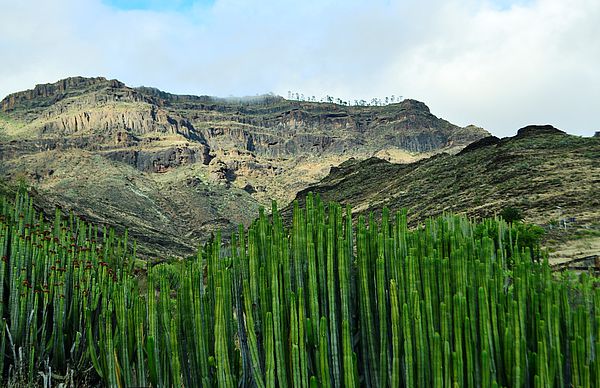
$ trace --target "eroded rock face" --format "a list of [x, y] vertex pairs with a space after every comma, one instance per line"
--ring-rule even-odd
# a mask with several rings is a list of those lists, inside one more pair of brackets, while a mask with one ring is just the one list
[[384, 149], [397, 149], [415, 153], [431, 152], [447, 147], [462, 147], [489, 134], [483, 129], [472, 126], [461, 128], [434, 116], [423, 102], [408, 100], [385, 106], [350, 106], [292, 101], [273, 96], [234, 100], [226, 100], [205, 96], [177, 96], [151, 88], [131, 88], [114, 79], [73, 77], [51, 84], [37, 85], [34, 89], [11, 94], [0, 103], [3, 114], [18, 125], [11, 128], [15, 142], [1, 145], [4, 159], [41, 151], [75, 148], [96, 151], [111, 160], [125, 163], [145, 172], [159, 172], [198, 162], [208, 165], [214, 153], [224, 154], [235, 151], [250, 153], [250, 157], [227, 157], [226, 166], [211, 167], [211, 177], [216, 180], [234, 180], [238, 174], [252, 176], [271, 176], [281, 173], [276, 161], [265, 163], [257, 160], [286, 160], [310, 157], [368, 157]]
[[[26, 123], [25, 138], [38, 137], [44, 138], [84, 137], [91, 134], [105, 138], [97, 148], [105, 149], [109, 146], [130, 147], [134, 145], [148, 145], [162, 136], [179, 136], [191, 142], [199, 143], [213, 150], [245, 150], [268, 158], [286, 158], [307, 155], [315, 156], [324, 154], [337, 155], [373, 153], [385, 147], [393, 147], [413, 152], [427, 152], [448, 146], [463, 146], [488, 134], [483, 129], [475, 127], [460, 128], [432, 115], [426, 105], [419, 101], [408, 100], [382, 107], [348, 106], [291, 101], [275, 97], [249, 103], [228, 101], [209, 97], [177, 96], [150, 88], [130, 88], [118, 81], [101, 78], [72, 77], [53, 84], [38, 85], [34, 89], [12, 94], [0, 103], [2, 111], [15, 119]], [[109, 155], [130, 155], [126, 160], [142, 153], [129, 150]]]
[[449, 147], [462, 147], [489, 134], [479, 127], [461, 128], [434, 116], [424, 103], [412, 99], [385, 106], [345, 106], [333, 104], [291, 101], [272, 95], [237, 99], [222, 99], [206, 96], [180, 96], [145, 87], [131, 88], [118, 81], [101, 78], [72, 77], [52, 84], [37, 85], [34, 89], [10, 95], [0, 102], [0, 177], [26, 176], [57, 204], [88, 216], [91, 220], [125, 227], [144, 240], [147, 248], [160, 251], [166, 247], [179, 247], [184, 255], [211, 231], [246, 225], [254, 219], [259, 205], [268, 205], [272, 199], [278, 199], [282, 205], [299, 191], [323, 178], [331, 167], [351, 158], [365, 159], [383, 150], [406, 154], [438, 152]]
[[34, 121], [31, 126], [38, 128], [39, 136], [65, 136], [80, 135], [88, 133], [117, 134], [128, 136], [140, 136], [149, 134], [180, 135], [188, 139], [205, 144], [206, 142], [202, 135], [196, 132], [192, 125], [187, 119], [170, 114], [164, 110], [156, 107], [145, 105], [127, 110], [121, 109], [117, 104], [109, 104], [99, 108], [89, 109], [68, 114], [58, 114], [54, 112], [48, 112], [44, 120], [40, 120], [39, 127]]
[[142, 150], [130, 149], [105, 152], [104, 156], [111, 160], [125, 163], [132, 166], [141, 171], [159, 173], [164, 172], [170, 169], [199, 162], [204, 164], [208, 164], [210, 160], [207, 147], [173, 147], [155, 150]]
[[489, 135], [485, 130], [472, 126], [463, 129], [453, 125], [430, 114], [428, 108], [418, 101], [408, 100], [404, 102], [384, 107], [333, 107], [334, 112], [322, 112], [323, 108], [306, 103], [294, 108], [267, 116], [263, 115], [257, 116], [252, 115], [242, 116], [236, 114], [226, 117], [231, 123], [225, 126], [219, 125], [202, 126], [205, 116], [196, 115], [191, 120], [200, 131], [214, 149], [240, 149], [254, 152], [258, 155], [273, 157], [285, 157], [303, 155], [338, 154], [374, 152], [386, 147], [397, 148], [412, 152], [427, 152], [449, 146], [462, 146]]
[[209, 177], [214, 181], [221, 183], [225, 183], [229, 180], [229, 176], [231, 173], [226, 163], [219, 159], [214, 158], [209, 165]]
[[54, 83], [36, 85], [35, 89], [14, 93], [8, 96], [0, 102], [0, 108], [3, 112], [7, 112], [23, 106], [38, 107], [50, 106], [67, 97], [69, 92], [85, 92], [98, 87], [122, 88], [126, 85], [116, 80], [108, 80], [102, 77], [93, 78], [77, 77], [71, 77]]
[[[12, 124], [8, 131], [14, 140], [8, 143], [0, 143], [0, 160], [47, 151], [77, 149], [96, 152], [114, 162], [121, 162], [147, 173], [158, 173], [197, 163], [209, 166], [208, 176], [212, 182], [229, 183], [241, 177], [248, 178], [255, 189], [267, 183], [259, 180], [286, 175], [286, 170], [310, 158], [332, 160], [334, 164], [352, 157], [363, 159], [381, 152], [432, 153], [449, 148], [457, 149], [489, 135], [484, 129], [473, 126], [458, 127], [433, 115], [423, 102], [408, 100], [385, 106], [345, 106], [333, 104], [290, 101], [274, 96], [228, 100], [205, 96], [180, 96], [145, 87], [131, 88], [118, 81], [101, 78], [72, 77], [53, 84], [38, 85], [32, 90], [11, 94], [0, 103], [3, 114]], [[313, 172], [325, 168], [316, 161]], [[315, 179], [320, 179], [321, 173], [311, 172]], [[249, 182], [241, 179], [240, 188]], [[0, 116], [0, 134], [4, 122]]]
[[90, 135], [71, 138], [43, 138], [20, 140], [13, 140], [6, 142], [0, 142], [0, 160], [7, 160], [21, 156], [33, 154], [48, 151], [73, 149], [72, 148], [91, 150], [101, 150], [104, 144], [107, 140], [105, 136], [99, 135]]

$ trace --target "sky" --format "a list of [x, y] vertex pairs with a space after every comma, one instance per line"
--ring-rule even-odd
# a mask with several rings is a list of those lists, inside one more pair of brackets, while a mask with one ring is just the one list
[[222, 96], [245, 96], [271, 92], [287, 97], [288, 90], [319, 98], [329, 95], [350, 101], [395, 95], [424, 101], [434, 114], [458, 125], [478, 125], [498, 136], [512, 136], [521, 127], [531, 124], [549, 124], [573, 134], [590, 136], [600, 129], [600, 0], [377, 0], [81, 0], [0, 0], [0, 96], [75, 75], [116, 78], [131, 86], [152, 86], [172, 93]]

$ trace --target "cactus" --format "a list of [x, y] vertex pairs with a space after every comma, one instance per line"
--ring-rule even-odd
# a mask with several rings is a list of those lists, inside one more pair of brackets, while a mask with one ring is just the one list
[[20, 193], [12, 201], [0, 197], [0, 319], [0, 369], [6, 386], [9, 372], [32, 386], [51, 382], [71, 369], [76, 380], [85, 369], [108, 386], [243, 386], [270, 387], [291, 385], [300, 387], [329, 386], [600, 386], [600, 306], [599, 281], [591, 275], [553, 274], [545, 258], [533, 261], [531, 255], [540, 255], [539, 249], [523, 249], [517, 227], [492, 218], [475, 224], [462, 217], [448, 215], [427, 221], [424, 226], [409, 231], [404, 210], [392, 218], [386, 209], [378, 226], [374, 216], [359, 218], [355, 231], [350, 210], [331, 203], [327, 208], [318, 197], [308, 196], [305, 211], [295, 204], [291, 230], [286, 230], [275, 203], [271, 209], [271, 222], [263, 209], [247, 231], [242, 228], [223, 246], [219, 236], [199, 249], [197, 257], [175, 264], [148, 265], [145, 284], [135, 275], [135, 243], [109, 229], [99, 229], [57, 209], [51, 222], [36, 212], [30, 198]]

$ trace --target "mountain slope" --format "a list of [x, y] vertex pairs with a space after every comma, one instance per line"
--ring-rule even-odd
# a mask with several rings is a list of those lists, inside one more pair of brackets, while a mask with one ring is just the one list
[[[406, 208], [413, 223], [444, 212], [462, 212], [474, 217], [492, 216], [508, 206], [522, 210], [527, 221], [545, 225], [550, 232], [550, 237], [557, 247], [569, 240], [600, 236], [600, 137], [584, 138], [569, 135], [550, 126], [531, 126], [523, 128], [512, 138], [499, 139], [491, 137], [473, 143], [457, 155], [442, 154], [410, 164], [394, 164], [377, 158], [349, 161], [334, 169], [320, 182], [300, 192], [297, 197], [301, 203], [308, 192], [318, 193], [323, 200], [352, 204], [355, 212], [380, 211], [384, 206], [394, 210]], [[560, 220], [566, 221], [567, 231], [556, 228]], [[589, 248], [596, 251], [594, 239]]]
[[463, 146], [488, 134], [476, 127], [461, 128], [432, 115], [426, 105], [413, 99], [385, 106], [341, 106], [337, 104], [290, 101], [274, 96], [265, 96], [235, 99], [222, 99], [205, 96], [179, 96], [148, 88], [131, 88], [114, 79], [73, 77], [53, 84], [38, 85], [35, 89], [11, 94], [0, 102], [6, 134], [18, 138], [51, 138], [75, 135], [82, 137], [92, 134], [105, 141], [104, 146], [116, 141], [125, 146], [145, 140], [150, 143], [155, 140], [149, 134], [165, 134], [178, 135], [190, 141], [201, 143], [209, 141], [213, 150], [232, 148], [253, 152], [259, 155], [271, 156], [351, 152], [395, 147], [413, 152], [427, 152], [450, 146]]
[[34, 89], [10, 95], [0, 102], [0, 173], [8, 180], [20, 177], [30, 182], [39, 194], [39, 199], [49, 210], [55, 205], [71, 210], [93, 222], [113, 225], [120, 229], [129, 228], [132, 235], [141, 240], [143, 252], [190, 254], [200, 240], [208, 238], [217, 229], [231, 230], [239, 223], [247, 225], [255, 216], [258, 206], [268, 204], [274, 198], [285, 204], [300, 190], [324, 177], [330, 168], [352, 157], [362, 159], [377, 155], [391, 160], [412, 161], [443, 151], [457, 152], [469, 143], [489, 135], [485, 130], [472, 126], [461, 128], [433, 115], [425, 104], [412, 100], [385, 106], [341, 106], [336, 104], [290, 101], [272, 95], [233, 99], [176, 95], [145, 87], [131, 88], [119, 81], [96, 78], [73, 77], [51, 84], [38, 85]]

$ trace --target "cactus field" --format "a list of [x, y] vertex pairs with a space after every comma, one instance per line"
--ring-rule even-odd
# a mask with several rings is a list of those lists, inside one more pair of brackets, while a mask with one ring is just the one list
[[222, 244], [219, 236], [198, 250], [197, 257], [169, 266], [140, 266], [135, 258], [135, 246], [127, 238], [57, 211], [53, 221], [36, 212], [29, 196], [20, 193], [13, 198], [0, 198], [0, 368], [3, 386], [226, 387], [600, 387], [600, 290], [597, 279], [590, 274], [552, 273], [543, 251], [521, 235], [524, 228], [496, 219], [475, 221], [451, 214], [428, 220], [415, 230], [407, 227], [405, 211], [360, 217], [334, 203], [326, 204], [309, 194], [305, 208], [295, 206], [290, 226], [281, 218], [275, 204], [268, 215], [263, 209], [254, 223]]

